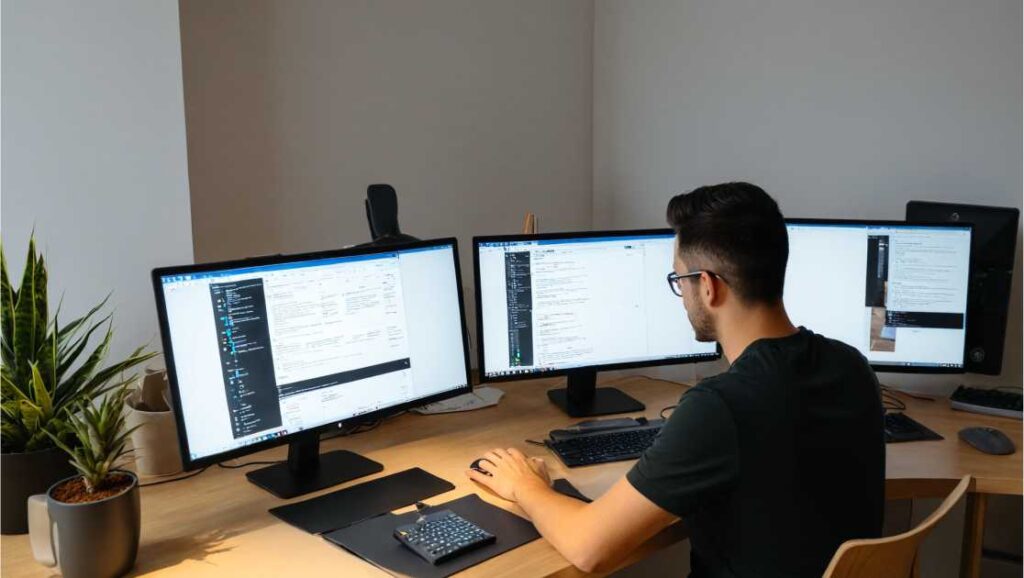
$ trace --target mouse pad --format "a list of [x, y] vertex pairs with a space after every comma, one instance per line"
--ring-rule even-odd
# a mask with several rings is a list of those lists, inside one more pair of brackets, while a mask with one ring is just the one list
[[311, 533], [318, 534], [349, 525], [414, 503], [456, 488], [451, 483], [419, 468], [412, 468], [303, 501], [270, 509], [271, 514], [292, 525]]
[[426, 513], [449, 509], [496, 536], [496, 543], [469, 552], [435, 566], [425, 561], [409, 550], [392, 535], [397, 526], [415, 522], [420, 513], [414, 512], [398, 515], [389, 513], [324, 534], [324, 538], [395, 576], [422, 578], [444, 578], [541, 537], [531, 522], [486, 502], [474, 494], [442, 504], [426, 508]]

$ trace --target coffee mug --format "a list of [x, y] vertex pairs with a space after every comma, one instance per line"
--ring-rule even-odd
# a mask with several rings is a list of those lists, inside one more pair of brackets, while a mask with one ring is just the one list
[[94, 502], [74, 504], [56, 501], [50, 495], [55, 487], [74, 477], [63, 480], [51, 487], [46, 494], [33, 495], [28, 500], [28, 514], [30, 542], [34, 557], [39, 563], [49, 567], [58, 566], [64, 578], [114, 578], [128, 572], [134, 564], [139, 545], [141, 513], [137, 478], [129, 472], [122, 472], [132, 476], [134, 483], [131, 488], [119, 494]]

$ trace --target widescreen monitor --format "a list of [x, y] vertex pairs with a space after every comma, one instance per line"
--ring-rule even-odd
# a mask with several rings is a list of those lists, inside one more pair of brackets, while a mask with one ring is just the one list
[[963, 372], [964, 366], [969, 281], [971, 266], [971, 225], [916, 224], [903, 222], [788, 219], [789, 253], [784, 295], [786, 309], [793, 323], [856, 347], [877, 371], [950, 373]]
[[[319, 432], [358, 419], [364, 420], [471, 391], [456, 240], [444, 239], [395, 247], [359, 248], [339, 251], [157, 269], [152, 273], [183, 458], [187, 468], [199, 467], [283, 443], [317, 444]], [[307, 474], [325, 476], [327, 454], [319, 462], [306, 445]], [[289, 460], [299, 460], [303, 452], [291, 446]], [[292, 490], [302, 489], [304, 481], [290, 479]], [[249, 479], [266, 487], [257, 470]], [[293, 478], [304, 468], [291, 464]]]
[[568, 375], [569, 387], [548, 392], [553, 401], [572, 415], [597, 415], [641, 410], [644, 406], [614, 388], [594, 389], [595, 372], [602, 370], [715, 360], [720, 357], [716, 343], [697, 342], [679, 297], [674, 295], [665, 277], [673, 267], [674, 235], [670, 229], [655, 230], [545, 234], [474, 238], [474, 252], [480, 373], [483, 381]]

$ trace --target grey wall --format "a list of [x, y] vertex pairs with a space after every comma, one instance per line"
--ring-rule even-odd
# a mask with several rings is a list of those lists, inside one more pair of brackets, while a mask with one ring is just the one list
[[64, 295], [63, 320], [82, 314], [112, 290], [115, 330], [111, 361], [146, 342], [161, 349], [148, 270], [154, 266], [192, 262], [192, 253], [177, 5], [173, 2], [137, 2], [130, 0], [95, 0], [87, 3], [70, 0], [4, 0], [0, 14], [2, 45], [2, 219], [3, 244], [14, 273], [20, 278], [28, 239], [32, 228], [49, 264], [51, 300]]
[[421, 238], [458, 235], [466, 255], [472, 234], [518, 232], [527, 209], [539, 214], [541, 226], [550, 230], [588, 228], [591, 220], [591, 101], [593, 5], [590, 0], [509, 2], [501, 0], [376, 1], [227, 1], [181, 0], [182, 36], [194, 233], [197, 260], [210, 260], [277, 252], [321, 250], [369, 240], [363, 205], [367, 184], [387, 181], [399, 191], [402, 229]]
[[[388, 0], [337, 2], [318, 0], [231, 0], [227, 1], [181, 0], [183, 61], [195, 253], [198, 261], [329, 249], [370, 240], [363, 205], [367, 184], [385, 182], [398, 189], [402, 230], [419, 238], [459, 237], [467, 303], [472, 303], [471, 237], [475, 234], [518, 233], [525, 211], [534, 211], [545, 231], [589, 228], [592, 214], [592, 78], [593, 4], [591, 0], [438, 0], [427, 2]], [[467, 307], [470, 329], [475, 327], [474, 309]]]
[[[594, 89], [594, 223], [596, 227], [662, 227], [668, 198], [697, 186], [730, 180], [747, 180], [760, 184], [778, 200], [788, 216], [902, 219], [907, 199], [928, 199], [1021, 207], [1022, 45], [1020, 0], [862, 0], [854, 3], [837, 0], [641, 0], [628, 2], [597, 0], [595, 10]], [[1017, 385], [1021, 384], [1021, 274], [1016, 272], [1002, 378], [881, 375], [883, 382], [943, 394], [960, 382]], [[959, 509], [925, 545], [925, 575], [956, 576], [963, 515]], [[992, 517], [985, 538], [1020, 554], [1020, 518]], [[1020, 575], [1020, 566], [1001, 569], [986, 562], [986, 576]], [[719, 366], [676, 370], [683, 378], [716, 372]], [[934, 508], [936, 501], [915, 502], [915, 522]], [[1019, 500], [993, 500], [1001, 510], [1020, 511]]]
[[[594, 101], [594, 225], [620, 227], [662, 226], [669, 196], [701, 185], [730, 180], [747, 180], [761, 185], [778, 199], [786, 216], [903, 219], [906, 200], [928, 199], [1021, 207], [1021, 3], [1017, 0], [864, 0], [852, 3], [839, 0], [686, 0], [646, 0], [631, 2], [597, 0], [595, 12]], [[1021, 380], [1021, 275], [1016, 275], [1003, 382], [1018, 385]], [[942, 393], [956, 381], [886, 376], [887, 381]], [[967, 377], [970, 382], [994, 383], [979, 377]]]

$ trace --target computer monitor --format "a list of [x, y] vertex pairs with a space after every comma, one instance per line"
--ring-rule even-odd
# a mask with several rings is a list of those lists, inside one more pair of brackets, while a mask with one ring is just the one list
[[784, 293], [785, 306], [793, 322], [857, 348], [876, 371], [934, 373], [962, 373], [964, 369], [965, 343], [972, 232], [970, 225], [925, 225], [902, 222], [787, 219], [789, 254]]
[[966, 372], [997, 375], [1001, 372], [1018, 233], [1019, 212], [1018, 208], [921, 201], [909, 201], [906, 207], [906, 217], [908, 221], [939, 223], [970, 223], [973, 227], [972, 269], [968, 308]]
[[644, 410], [644, 405], [615, 388], [596, 388], [596, 371], [714, 360], [721, 357], [716, 343], [698, 343], [680, 301], [665, 280], [673, 265], [674, 235], [670, 229], [653, 230], [474, 237], [474, 253], [480, 381], [491, 381], [567, 375], [567, 388], [548, 391], [549, 399], [572, 416], [600, 415]]
[[381, 470], [383, 466], [345, 450], [319, 454], [319, 433], [471, 391], [457, 244], [456, 239], [443, 239], [393, 247], [374, 247], [155, 269], [152, 275], [183, 460], [187, 470], [288, 443], [288, 462], [248, 473], [249, 480], [282, 497], [299, 495]]

